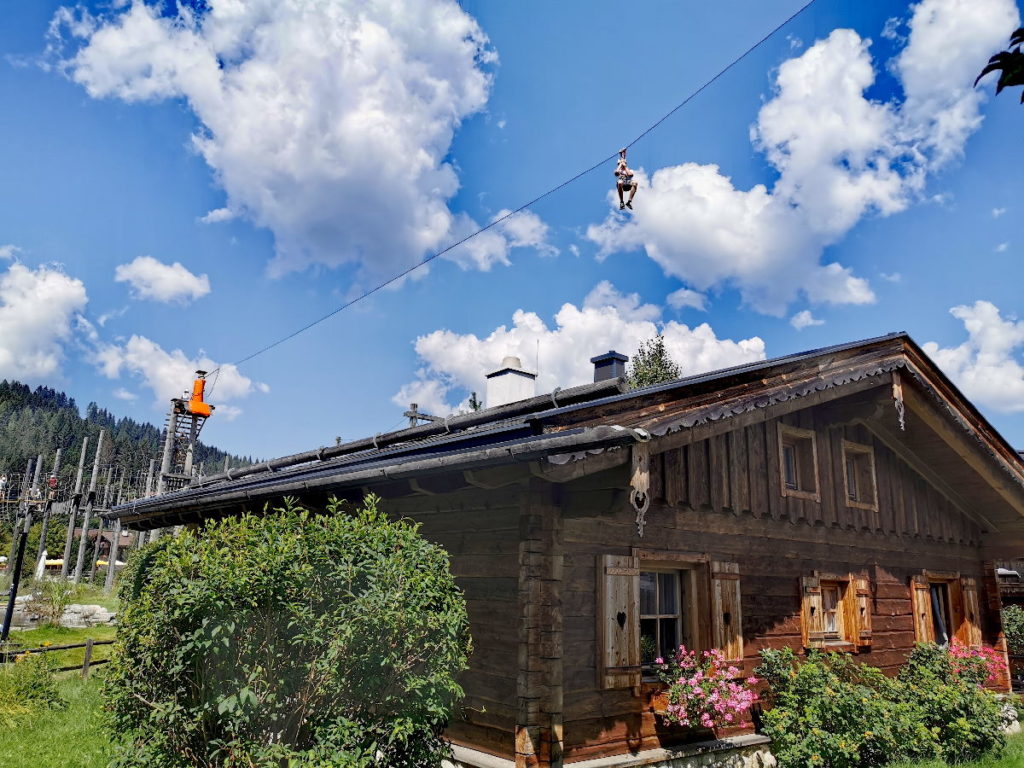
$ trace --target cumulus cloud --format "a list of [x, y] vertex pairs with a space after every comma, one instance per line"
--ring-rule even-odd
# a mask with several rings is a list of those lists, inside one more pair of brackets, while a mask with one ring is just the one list
[[315, 265], [355, 264], [363, 276], [378, 277], [403, 270], [452, 240], [457, 221], [447, 206], [460, 184], [447, 157], [454, 134], [463, 120], [486, 106], [492, 79], [487, 69], [497, 58], [480, 26], [452, 0], [401, 3], [390, 0], [340, 0], [318, 3], [212, 0], [204, 4], [137, 2], [117, 4], [102, 16], [63, 10], [55, 17], [51, 39], [62, 46], [60, 66], [94, 98], [116, 98], [129, 102], [183, 99], [202, 125], [191, 140], [227, 194], [226, 205], [204, 216], [207, 223], [238, 215], [274, 232], [276, 252], [270, 272], [278, 274]]
[[196, 369], [211, 371], [220, 368], [215, 380], [211, 375], [207, 390], [213, 389], [211, 400], [218, 408], [217, 414], [232, 418], [242, 412], [233, 402], [245, 398], [254, 391], [267, 392], [266, 386], [243, 375], [233, 364], [219, 364], [201, 352], [195, 357], [190, 357], [178, 348], [169, 352], [156, 342], [143, 336], [133, 335], [124, 343], [100, 344], [96, 351], [97, 368], [109, 379], [116, 380], [126, 375], [138, 380], [153, 392], [155, 408], [166, 409], [171, 398], [181, 396], [191, 384]]
[[11, 244], [8, 244], [0, 246], [0, 259], [5, 260], [10, 260], [14, 258], [20, 249]]
[[802, 310], [791, 317], [790, 323], [796, 330], [802, 330], [807, 327], [824, 325], [824, 321], [813, 316], [810, 310]]
[[161, 302], [176, 302], [184, 304], [202, 297], [210, 292], [210, 283], [207, 275], [195, 275], [180, 263], [166, 264], [150, 256], [139, 256], [131, 262], [117, 266], [115, 270], [115, 281], [129, 283], [136, 298], [153, 300]]
[[115, 398], [125, 401], [131, 402], [137, 399], [137, 395], [122, 387], [120, 387], [115, 389], [112, 393]]
[[1024, 347], [1024, 322], [1012, 317], [1004, 317], [997, 306], [987, 301], [978, 300], [972, 305], [962, 305], [951, 308], [950, 313], [963, 323], [968, 335], [968, 339], [956, 347], [942, 348], [935, 342], [924, 343], [923, 349], [963, 391], [967, 397], [994, 410], [1004, 412], [1024, 412], [1024, 368], [1021, 364], [1021, 352]]
[[1008, 242], [1003, 242], [999, 244], [994, 249], [996, 253], [1002, 253], [1008, 250], [1009, 244]]
[[[998, 218], [1005, 214], [1007, 210], [1005, 207], [997, 207], [993, 208], [991, 213], [993, 218]], [[0, 249], [0, 252], [2, 252], [2, 249]]]
[[686, 288], [680, 288], [668, 295], [666, 298], [667, 303], [672, 307], [678, 310], [686, 308], [690, 308], [702, 311], [707, 311], [707, 298], [705, 294]]
[[85, 286], [80, 280], [70, 277], [55, 267], [43, 266], [31, 269], [15, 261], [0, 276], [0, 378], [11, 378], [29, 382], [51, 381], [59, 375], [66, 345], [72, 338], [76, 318], [84, 309], [88, 300]]
[[580, 307], [566, 302], [556, 314], [550, 326], [535, 313], [520, 309], [513, 314], [511, 325], [502, 325], [483, 338], [443, 329], [418, 337], [414, 345], [422, 365], [414, 380], [402, 387], [392, 400], [402, 408], [415, 401], [430, 413], [445, 414], [458, 409], [461, 395], [475, 390], [483, 400], [486, 373], [493, 371], [506, 355], [516, 355], [529, 367], [533, 367], [539, 346], [538, 393], [590, 382], [594, 373], [588, 358], [612, 349], [632, 356], [642, 342], [662, 332], [669, 352], [686, 375], [764, 359], [765, 343], [757, 336], [741, 340], [719, 339], [707, 322], [692, 328], [674, 321], [662, 322], [657, 306], [642, 303], [637, 294], [622, 294], [604, 280], [586, 296]]
[[839, 263], [823, 263], [824, 249], [838, 241], [864, 216], [897, 214], [922, 196], [927, 175], [956, 157], [981, 120], [979, 107], [984, 94], [972, 87], [976, 72], [1017, 21], [1014, 0], [925, 0], [913, 7], [906, 46], [891, 64], [905, 91], [902, 103], [881, 103], [865, 96], [876, 77], [868, 42], [851, 29], [839, 29], [779, 67], [772, 97], [763, 105], [751, 130], [752, 140], [779, 174], [773, 185], [738, 189], [718, 166], [686, 163], [639, 175], [642, 197], [631, 217], [620, 216], [612, 193], [607, 198], [613, 210], [602, 224], [589, 226], [587, 236], [600, 246], [600, 256], [643, 249], [668, 274], [701, 291], [725, 284], [739, 289], [744, 302], [761, 312], [780, 316], [801, 294], [813, 303], [866, 304], [876, 299], [867, 281]]
[[[549, 227], [539, 216], [528, 210], [509, 215], [510, 211], [504, 208], [491, 219], [497, 224], [450, 251], [445, 256], [464, 269], [474, 268], [488, 272], [494, 265], [510, 265], [510, 251], [515, 248], [531, 248], [545, 256], [557, 256], [560, 250], [548, 242]], [[468, 215], [461, 213], [454, 219], [453, 240], [458, 240], [471, 234], [481, 227]]]

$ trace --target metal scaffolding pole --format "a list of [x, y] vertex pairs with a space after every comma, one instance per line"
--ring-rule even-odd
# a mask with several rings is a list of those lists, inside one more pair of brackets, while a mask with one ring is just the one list
[[80, 537], [73, 582], [76, 584], [80, 583], [84, 567], [85, 553], [88, 541], [88, 530], [95, 501], [97, 481], [105, 431], [101, 430], [98, 438], [93, 467], [86, 503], [82, 526], [82, 532]]
[[69, 514], [63, 560], [61, 571], [61, 578], [67, 578], [70, 567], [70, 561], [74, 538], [74, 532], [81, 500], [81, 491], [83, 476], [84, 464], [88, 446], [89, 438], [85, 437], [82, 445], [73, 494], [68, 503], [68, 510]]
[[[45, 568], [46, 546], [46, 540], [52, 508], [56, 498], [58, 481], [51, 487], [48, 480], [45, 505], [43, 510], [38, 555], [36, 565], [36, 573]], [[53, 478], [59, 478], [59, 472], [62, 452], [60, 448], [56, 450], [52, 475]]]

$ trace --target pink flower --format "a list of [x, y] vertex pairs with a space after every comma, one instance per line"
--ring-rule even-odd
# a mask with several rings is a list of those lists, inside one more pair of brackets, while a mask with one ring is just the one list
[[660, 665], [664, 664], [664, 660], [663, 657], [658, 657], [654, 660], [656, 664]]

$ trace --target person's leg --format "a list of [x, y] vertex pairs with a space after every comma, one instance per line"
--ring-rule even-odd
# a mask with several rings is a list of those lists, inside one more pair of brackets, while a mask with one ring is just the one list
[[631, 188], [629, 196], [627, 201], [627, 205], [631, 208], [631, 204], [638, 188], [638, 184], [634, 181]]
[[620, 209], [624, 208], [623, 188], [623, 184], [620, 180], [616, 185], [617, 187], [618, 194], [620, 205]]

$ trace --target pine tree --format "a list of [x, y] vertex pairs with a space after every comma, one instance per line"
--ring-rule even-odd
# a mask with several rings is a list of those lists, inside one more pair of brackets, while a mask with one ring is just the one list
[[628, 368], [627, 379], [629, 386], [634, 389], [676, 379], [681, 376], [681, 369], [671, 358], [666, 348], [663, 335], [659, 334], [655, 337], [642, 342], [637, 352], [633, 357]]

